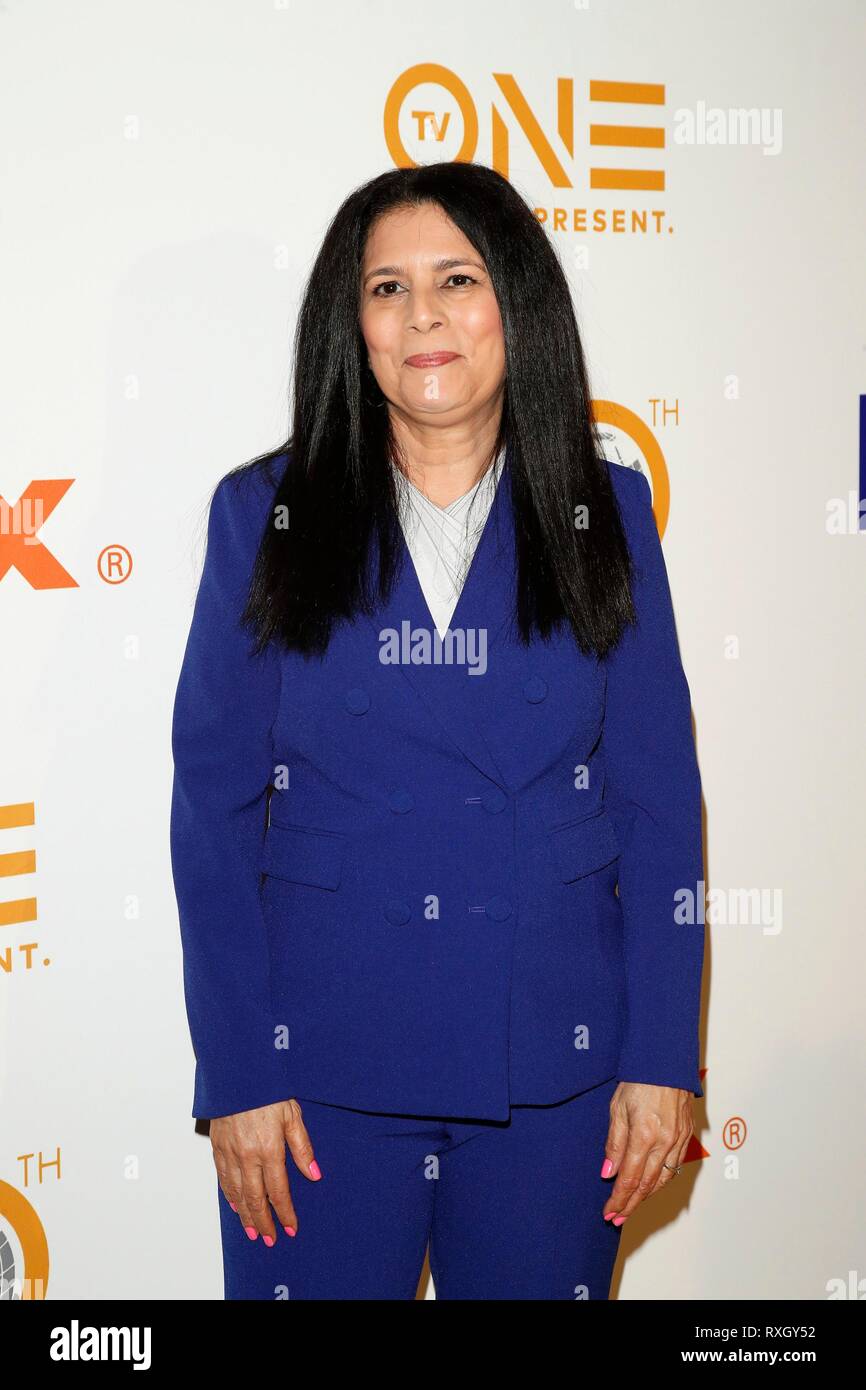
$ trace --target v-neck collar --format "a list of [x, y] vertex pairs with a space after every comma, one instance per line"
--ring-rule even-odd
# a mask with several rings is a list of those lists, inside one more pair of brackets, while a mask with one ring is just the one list
[[[386, 600], [364, 615], [380, 649], [386, 632], [412, 643], [421, 631], [430, 634], [434, 653], [429, 660], [416, 661], [413, 655], [398, 661], [395, 668], [454, 742], [479, 770], [503, 786], [502, 775], [486, 742], [481, 725], [479, 693], [486, 683], [455, 655], [451, 638], [441, 639], [423, 593], [405, 537], [400, 538], [394, 583]], [[457, 649], [473, 632], [476, 649], [482, 641], [487, 665], [508, 624], [514, 620], [516, 597], [516, 548], [512, 512], [508, 446], [492, 502], [447, 631], [456, 635]], [[378, 589], [379, 563], [377, 546], [372, 546], [370, 556], [372, 593]]]
[[[504, 446], [490, 467], [470, 489], [443, 508], [428, 498], [392, 463], [392, 468], [397, 476], [398, 502], [403, 539], [409, 552], [408, 562], [423, 596], [424, 607], [430, 621], [442, 639], [455, 621], [457, 604], [469, 577], [476, 552], [492, 509], [504, 466], [505, 452]], [[441, 571], [447, 576], [448, 592], [437, 588], [433, 578]], [[471, 507], [478, 505], [477, 518], [472, 516]]]
[[[489, 508], [447, 627], [448, 632], [467, 626], [464, 620], [468, 605], [474, 604], [489, 581], [492, 558], [490, 553], [494, 543], [494, 534], [502, 524], [510, 521], [509, 509], [502, 503], [503, 483], [507, 470], [507, 452], [506, 448]], [[413, 591], [412, 609], [424, 615], [423, 625], [438, 635], [438, 626], [429, 607], [408, 542], [402, 532], [400, 550], [402, 572]], [[486, 473], [473, 487], [472, 492], [486, 479]], [[461, 501], [469, 495], [464, 494], [457, 501]], [[507, 491], [510, 477], [504, 486]], [[498, 458], [491, 467], [497, 467]]]

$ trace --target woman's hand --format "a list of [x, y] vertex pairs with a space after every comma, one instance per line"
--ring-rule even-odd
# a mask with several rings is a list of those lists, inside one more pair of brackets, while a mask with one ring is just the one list
[[273, 1246], [275, 1231], [270, 1209], [272, 1205], [286, 1233], [294, 1237], [299, 1227], [292, 1201], [285, 1159], [285, 1147], [287, 1143], [298, 1170], [310, 1180], [319, 1180], [322, 1176], [315, 1161], [313, 1148], [303, 1121], [301, 1107], [296, 1098], [210, 1120], [210, 1134], [220, 1187], [252, 1241], [261, 1233], [266, 1245]]
[[675, 1169], [682, 1161], [693, 1131], [692, 1110], [693, 1092], [681, 1089], [638, 1083], [620, 1082], [610, 1102], [610, 1120], [602, 1176], [616, 1178], [611, 1194], [603, 1209], [604, 1217], [620, 1226], [642, 1201], [667, 1184], [675, 1175]]

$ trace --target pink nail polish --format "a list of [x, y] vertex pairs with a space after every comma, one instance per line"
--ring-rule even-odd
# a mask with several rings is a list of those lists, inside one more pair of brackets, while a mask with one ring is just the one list
[[229, 1200], [229, 1204], [233, 1212], [237, 1213], [237, 1208], [235, 1204]]
[[627, 1218], [623, 1216], [616, 1216], [613, 1221], [614, 1226], [620, 1226], [624, 1223]]
[[287, 1234], [294, 1237], [296, 1234], [296, 1228], [289, 1226], [284, 1226], [284, 1229]]
[[322, 1175], [317, 1162], [314, 1160], [310, 1163], [308, 1171], [314, 1179], [320, 1179]]
[[273, 1246], [275, 1242], [273, 1238], [267, 1235], [263, 1235], [263, 1240], [266, 1246], [269, 1247]]
[[245, 1227], [244, 1230], [250, 1240], [256, 1240], [258, 1233], [255, 1228], [251, 1227]]
[[607, 1157], [603, 1163], [601, 1169], [601, 1178], [607, 1178], [613, 1173], [613, 1164]]
[[604, 1217], [605, 1221], [609, 1221], [613, 1218], [614, 1214], [613, 1212], [608, 1212]]

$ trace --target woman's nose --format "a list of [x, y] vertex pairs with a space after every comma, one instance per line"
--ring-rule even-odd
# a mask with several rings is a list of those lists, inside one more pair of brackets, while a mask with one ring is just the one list
[[441, 306], [437, 305], [432, 291], [417, 290], [407, 297], [407, 313], [410, 326], [422, 327], [426, 330], [435, 327], [442, 327], [444, 322], [441, 311]]

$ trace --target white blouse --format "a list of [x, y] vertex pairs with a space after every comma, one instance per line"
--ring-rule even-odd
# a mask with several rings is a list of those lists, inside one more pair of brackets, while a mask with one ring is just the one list
[[489, 513], [503, 466], [505, 451], [503, 447], [493, 464], [469, 491], [444, 507], [438, 506], [416, 487], [396, 465], [391, 465], [398, 484], [400, 522], [425, 600], [440, 636], [444, 637]]

